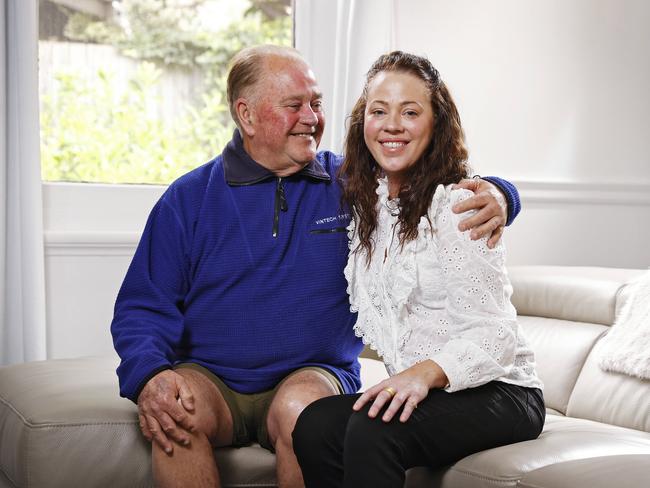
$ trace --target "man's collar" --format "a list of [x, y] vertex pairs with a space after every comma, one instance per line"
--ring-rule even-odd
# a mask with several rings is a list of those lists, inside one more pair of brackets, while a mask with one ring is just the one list
[[[275, 174], [255, 161], [248, 155], [244, 149], [242, 139], [238, 129], [235, 129], [233, 137], [226, 147], [223, 153], [223, 162], [226, 181], [229, 185], [240, 186], [254, 184], [276, 176]], [[331, 179], [329, 175], [318, 161], [314, 159], [296, 174], [306, 176], [315, 179], [328, 181]]]

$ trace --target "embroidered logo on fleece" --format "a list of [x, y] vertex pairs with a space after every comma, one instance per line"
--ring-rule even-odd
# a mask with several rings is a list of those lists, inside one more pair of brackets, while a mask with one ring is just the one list
[[315, 225], [320, 225], [329, 224], [333, 222], [339, 222], [343, 221], [347, 227], [348, 222], [349, 223], [351, 216], [349, 213], [344, 213], [333, 216], [325, 217], [314, 221]]

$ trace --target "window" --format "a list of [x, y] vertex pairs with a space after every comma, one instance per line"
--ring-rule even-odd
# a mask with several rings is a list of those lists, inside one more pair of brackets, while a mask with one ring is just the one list
[[39, 70], [41, 125], [41, 160], [43, 181], [166, 184], [221, 152], [234, 130], [225, 98], [225, 78], [229, 59], [242, 47], [262, 43], [292, 45], [291, 0], [40, 0]]

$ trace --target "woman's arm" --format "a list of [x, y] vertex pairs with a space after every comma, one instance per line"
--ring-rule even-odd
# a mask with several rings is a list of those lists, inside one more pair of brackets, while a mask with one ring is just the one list
[[[481, 385], [507, 374], [514, 364], [517, 344], [517, 331], [516, 312], [510, 301], [512, 290], [505, 267], [505, 247], [500, 241], [494, 249], [488, 248], [485, 238], [476, 241], [471, 239], [467, 232], [460, 232], [457, 228], [459, 221], [467, 215], [453, 213], [444, 207], [436, 220], [438, 243], [436, 251], [442, 267], [442, 274], [447, 297], [445, 306], [448, 334], [447, 341], [429, 357], [442, 367], [450, 381], [446, 390], [450, 392]], [[455, 205], [472, 196], [467, 190], [456, 190], [451, 192], [450, 206]]]

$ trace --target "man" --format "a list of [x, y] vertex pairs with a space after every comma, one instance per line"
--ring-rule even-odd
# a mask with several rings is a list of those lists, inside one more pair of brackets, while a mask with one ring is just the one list
[[[220, 156], [173, 182], [154, 208], [117, 299], [112, 329], [115, 347], [122, 360], [118, 370], [121, 394], [138, 404], [141, 431], [152, 443], [153, 471], [157, 486], [219, 486], [219, 477], [213, 456], [213, 446], [244, 445], [254, 440], [277, 454], [277, 480], [282, 487], [302, 486], [302, 476], [292, 449], [291, 434], [297, 417], [304, 407], [320, 397], [357, 390], [360, 386], [358, 356], [363, 344], [353, 334], [354, 315], [350, 313], [343, 269], [346, 261], [348, 213], [341, 208], [336, 173], [341, 158], [329, 152], [316, 153], [325, 124], [320, 91], [309, 66], [294, 49], [264, 46], [242, 50], [234, 59], [228, 78], [228, 102], [238, 129]], [[484, 208], [463, 225], [474, 227], [475, 235], [496, 229], [492, 239], [498, 239], [506, 217], [496, 198], [486, 190], [457, 211], [473, 206]], [[513, 188], [502, 182], [507, 193]]]

